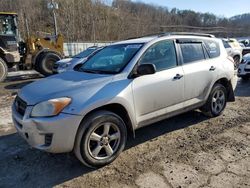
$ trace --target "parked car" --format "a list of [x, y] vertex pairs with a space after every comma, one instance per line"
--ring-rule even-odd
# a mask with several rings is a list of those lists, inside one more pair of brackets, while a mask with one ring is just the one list
[[242, 60], [242, 53], [243, 49], [239, 43], [236, 39], [231, 38], [229, 39], [222, 39], [223, 41], [224, 47], [225, 47], [228, 54], [230, 56], [234, 59], [235, 65], [235, 67], [238, 67], [239, 64]]
[[246, 55], [246, 54], [250, 53], [250, 44], [249, 39], [244, 39], [246, 40], [239, 40], [240, 43], [243, 48], [243, 50], [242, 55]]
[[53, 73], [61, 73], [67, 71], [72, 70], [77, 66], [79, 66], [86, 61], [88, 57], [94, 54], [103, 48], [104, 47], [100, 47], [94, 46], [92, 47], [90, 47], [76, 55], [71, 58], [68, 58], [57, 61], [54, 65], [52, 71], [53, 69]]
[[239, 64], [238, 73], [238, 77], [242, 78], [244, 80], [248, 80], [250, 77], [250, 53], [249, 53], [245, 55], [244, 54], [243, 59], [240, 65]]
[[174, 34], [159, 35], [146, 37], [118, 42], [106, 47], [87, 60], [77, 71], [69, 71], [36, 81], [22, 88], [19, 92], [12, 107], [13, 121], [18, 133], [33, 147], [47, 152], [58, 153], [74, 151], [78, 159], [84, 164], [91, 167], [99, 167], [110, 163], [117, 158], [124, 148], [127, 140], [127, 134], [133, 133], [139, 128], [182, 113], [199, 108], [202, 112], [212, 117], [219, 116], [225, 108], [227, 102], [235, 101], [234, 92], [237, 81], [237, 77], [231, 57], [229, 58], [221, 40], [209, 35], [187, 34]]

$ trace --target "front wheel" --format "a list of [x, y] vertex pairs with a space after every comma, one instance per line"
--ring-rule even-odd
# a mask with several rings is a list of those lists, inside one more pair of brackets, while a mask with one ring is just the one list
[[77, 158], [84, 164], [90, 167], [100, 167], [108, 164], [115, 160], [123, 150], [125, 146], [127, 137], [127, 130], [125, 125], [122, 119], [117, 115], [111, 112], [107, 111], [98, 111], [89, 116], [86, 120], [83, 121], [77, 135], [75, 146], [74, 150]]
[[201, 109], [202, 112], [206, 115], [211, 117], [215, 117], [221, 115], [226, 106], [227, 98], [227, 91], [225, 87], [223, 85], [219, 84], [215, 84], [212, 90], [206, 103]]
[[8, 72], [8, 68], [5, 62], [1, 57], [0, 59], [0, 82], [2, 82], [6, 79]]
[[61, 59], [60, 56], [55, 53], [49, 52], [47, 53], [46, 53], [42, 56], [40, 57], [37, 69], [38, 69], [38, 73], [39, 72], [45, 76], [49, 76], [53, 74], [53, 71], [52, 70], [55, 62], [59, 61]]

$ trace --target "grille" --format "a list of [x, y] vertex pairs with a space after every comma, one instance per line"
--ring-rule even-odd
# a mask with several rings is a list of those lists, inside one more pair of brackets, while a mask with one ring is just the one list
[[17, 112], [23, 116], [25, 113], [27, 107], [27, 103], [21, 99], [21, 98], [17, 96], [15, 100], [15, 107]]
[[51, 134], [46, 134], [45, 137], [45, 146], [50, 146], [52, 141], [53, 135]]

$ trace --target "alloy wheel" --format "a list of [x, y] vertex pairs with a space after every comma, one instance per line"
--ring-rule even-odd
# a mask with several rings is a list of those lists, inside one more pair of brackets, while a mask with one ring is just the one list
[[113, 123], [110, 122], [106, 122], [96, 127], [91, 133], [89, 137], [87, 142], [88, 150], [89, 153], [94, 159], [99, 160], [106, 159], [112, 156], [117, 150], [119, 146], [121, 138], [121, 134], [119, 129], [117, 125]]
[[225, 94], [222, 90], [218, 90], [214, 92], [212, 99], [212, 110], [215, 114], [219, 114], [223, 109], [225, 105], [225, 98], [226, 100]]

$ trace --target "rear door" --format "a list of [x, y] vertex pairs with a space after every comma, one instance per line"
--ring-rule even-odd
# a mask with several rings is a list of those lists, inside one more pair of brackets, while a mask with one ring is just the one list
[[210, 60], [209, 55], [204, 45], [203, 41], [191, 40], [178, 41], [178, 42], [182, 56], [183, 69], [185, 77], [184, 78], [184, 92], [185, 106], [192, 105], [203, 101], [214, 79], [214, 76], [216, 76], [216, 66], [212, 60]]

